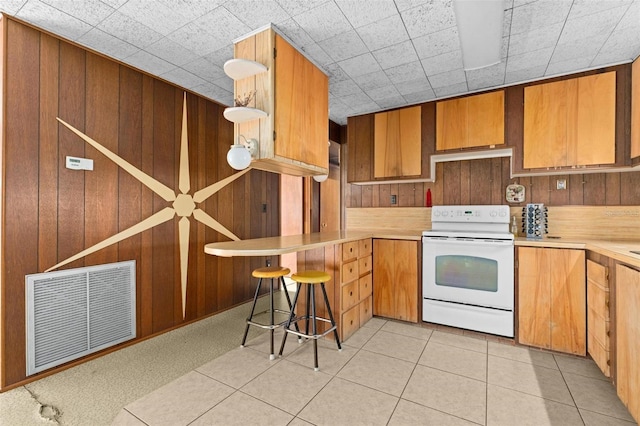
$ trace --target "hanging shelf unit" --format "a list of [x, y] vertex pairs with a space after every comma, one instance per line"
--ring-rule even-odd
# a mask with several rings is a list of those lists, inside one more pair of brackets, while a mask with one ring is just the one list
[[226, 119], [234, 123], [241, 123], [257, 119], [266, 118], [268, 114], [264, 111], [256, 108], [248, 107], [229, 107], [224, 110], [223, 115]]
[[256, 61], [245, 59], [237, 58], [226, 61], [223, 67], [225, 74], [234, 80], [239, 80], [266, 72], [268, 67]]

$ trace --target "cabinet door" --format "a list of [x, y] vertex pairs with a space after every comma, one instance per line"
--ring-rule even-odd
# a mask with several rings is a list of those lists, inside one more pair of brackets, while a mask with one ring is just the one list
[[524, 128], [523, 151], [523, 165], [524, 169], [536, 168], [559, 167], [567, 164], [566, 146], [567, 142], [567, 102], [568, 84], [567, 80], [530, 86], [524, 89]]
[[570, 85], [571, 103], [568, 109], [567, 124], [567, 165], [587, 165], [610, 164], [615, 163], [615, 127], [616, 71], [577, 78], [566, 81]]
[[544, 249], [527, 247], [518, 247], [518, 341], [523, 344], [545, 348], [550, 348], [551, 342], [550, 331], [551, 311], [549, 263], [549, 251]]
[[388, 112], [374, 114], [374, 178], [380, 178], [389, 177], [420, 176], [422, 171], [421, 164], [421, 107], [404, 108]]
[[373, 130], [374, 114], [368, 114], [363, 116], [349, 117], [347, 121], [347, 135], [348, 143], [347, 178], [348, 182], [364, 182], [373, 180], [372, 166], [373, 164]]
[[468, 104], [467, 109], [467, 140], [464, 147], [475, 147], [504, 144], [504, 92], [502, 90], [479, 95], [470, 96], [466, 98]]
[[465, 147], [467, 139], [467, 98], [457, 98], [436, 103], [436, 151], [456, 149]]
[[393, 241], [395, 262], [394, 285], [394, 307], [395, 315], [392, 317], [405, 321], [418, 322], [418, 314], [417, 310], [418, 304], [417, 294], [418, 288], [417, 247], [417, 242], [413, 241], [399, 241]]
[[583, 250], [545, 249], [550, 254], [548, 258], [550, 262], [551, 301], [551, 349], [563, 352], [586, 356], [586, 291], [585, 254]]
[[631, 158], [635, 158], [640, 156], [640, 59], [636, 59], [633, 63], [632, 68], [632, 84], [631, 103], [632, 101], [631, 112], [632, 116], [631, 121]]
[[640, 272], [621, 265], [616, 265], [616, 337], [617, 341], [616, 348], [616, 374], [617, 380], [616, 387], [618, 395], [636, 421], [640, 421], [640, 367], [638, 363], [638, 353], [640, 353]]
[[374, 303], [373, 310], [373, 314], [389, 318], [393, 318], [395, 313], [395, 301], [394, 297], [395, 281], [395, 266], [394, 245], [392, 240], [387, 240], [375, 239], [373, 243], [373, 248], [374, 252], [373, 259], [373, 299]]

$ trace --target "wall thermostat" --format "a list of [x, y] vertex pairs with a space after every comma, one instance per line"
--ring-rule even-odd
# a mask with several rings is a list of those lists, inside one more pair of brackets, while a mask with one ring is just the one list
[[66, 156], [66, 168], [70, 169], [81, 170], [93, 170], [93, 160], [89, 159], [76, 157]]

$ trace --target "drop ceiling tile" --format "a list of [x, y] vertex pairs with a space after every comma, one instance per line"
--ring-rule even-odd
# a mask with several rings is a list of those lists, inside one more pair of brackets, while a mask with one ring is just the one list
[[640, 26], [640, 1], [636, 1], [631, 5], [630, 5], [626, 12], [617, 26], [615, 30], [623, 30], [638, 29]]
[[384, 71], [380, 70], [375, 72], [361, 75], [353, 78], [354, 82], [364, 91], [368, 93], [373, 90], [380, 87], [393, 87], [390, 80], [387, 76]]
[[616, 48], [603, 48], [591, 63], [591, 67], [598, 67], [632, 61], [640, 56], [640, 47], [630, 44], [623, 44]]
[[407, 105], [406, 99], [402, 96], [398, 94], [398, 95], [386, 98], [375, 99], [376, 104], [382, 109], [389, 109], [402, 107]]
[[380, 66], [371, 53], [367, 53], [356, 57], [352, 58], [339, 62], [338, 64], [351, 78], [361, 75], [380, 70]]
[[591, 38], [600, 37], [605, 38], [609, 36], [628, 8], [627, 6], [624, 6], [588, 15], [575, 19], [568, 19], [565, 24], [558, 42], [560, 44], [566, 44], [587, 38]]
[[591, 60], [597, 55], [605, 41], [602, 37], [592, 37], [570, 42], [565, 44], [558, 44], [555, 49], [550, 61], [550, 63], [563, 62], [573, 59], [589, 58]]
[[6, 12], [6, 13], [11, 15], [15, 15], [26, 2], [28, 0], [3, 0], [0, 4], [0, 11]]
[[533, 2], [519, 5], [517, 1], [514, 5], [511, 26], [511, 35], [527, 32], [537, 28], [551, 25], [565, 20], [568, 14], [573, 0], [540, 0]]
[[324, 69], [327, 73], [329, 77], [329, 81], [330, 85], [347, 80], [351, 79], [337, 63], [330, 64], [324, 65]]
[[349, 106], [350, 113], [349, 116], [365, 114], [379, 112], [380, 108], [375, 102], [371, 101], [367, 103], [356, 104]]
[[69, 39], [75, 40], [83, 35], [92, 28], [90, 25], [74, 17], [40, 1], [36, 0], [31, 0], [24, 5], [19, 11], [16, 16], [40, 27]]
[[353, 80], [349, 79], [347, 80], [341, 81], [334, 84], [333, 83], [329, 85], [329, 92], [336, 97], [340, 98], [351, 95], [363, 93], [361, 89]]
[[437, 56], [451, 51], [460, 50], [460, 45], [457, 27], [454, 26], [437, 32], [432, 33], [413, 39], [414, 45], [419, 58], [422, 59]]
[[253, 29], [261, 27], [270, 23], [278, 23], [290, 19], [290, 15], [275, 2], [272, 0], [244, 0], [242, 1], [229, 1], [223, 4], [225, 8], [248, 26]]
[[505, 80], [505, 84], [512, 84], [518, 82], [523, 82], [535, 80], [543, 78], [547, 65], [536, 66], [538, 67], [527, 68], [511, 71], [510, 72], [507, 66], [507, 70]]
[[215, 81], [226, 76], [222, 68], [212, 63], [206, 59], [202, 57], [198, 57], [198, 58], [190, 62], [184, 64], [180, 67], [192, 73], [209, 82]]
[[280, 31], [298, 48], [301, 48], [305, 46], [310, 44], [314, 44], [315, 42], [294, 19], [288, 19], [273, 25]]
[[396, 84], [404, 82], [422, 79], [426, 80], [426, 76], [420, 61], [415, 61], [413, 62], [390, 68], [385, 71], [392, 83]]
[[227, 91], [228, 92], [233, 93], [234, 91], [234, 82], [229, 77], [225, 76], [223, 77], [215, 80], [211, 83]]
[[463, 94], [468, 91], [467, 85], [465, 81], [465, 83], [460, 83], [448, 86], [438, 88], [434, 88], [435, 93], [438, 98], [458, 95]]
[[[226, 0], [157, 0], [162, 4], [171, 8], [174, 10], [179, 11], [179, 14], [191, 21], [208, 13], [220, 6]], [[134, 1], [143, 2], [147, 0], [136, 0]], [[128, 0], [133, 1], [135, 0]]]
[[204, 83], [200, 85], [193, 88], [193, 90], [209, 98], [220, 102], [224, 105], [231, 106], [233, 103], [233, 93], [230, 92], [213, 84], [209, 83]]
[[141, 23], [147, 27], [165, 36], [186, 24], [190, 20], [183, 16], [171, 7], [157, 0], [146, 0], [144, 1], [134, 0], [128, 2], [118, 9], [118, 12], [132, 19]]
[[329, 56], [336, 62], [363, 54], [369, 51], [355, 30], [348, 31], [322, 41], [318, 43]]
[[98, 24], [116, 10], [112, 7], [99, 0], [87, 0], [80, 2], [76, 0], [43, 0], [43, 3], [46, 3], [55, 8], [79, 19], [93, 26]]
[[94, 50], [120, 60], [132, 55], [140, 50], [139, 48], [108, 34], [97, 28], [93, 28], [75, 41]]
[[104, 3], [116, 9], [117, 9], [125, 4], [125, 3], [130, 0], [100, 0]]
[[403, 11], [409, 9], [428, 3], [433, 0], [395, 0], [396, 7], [397, 7], [399, 11]]
[[506, 62], [503, 61], [495, 65], [475, 70], [465, 72], [469, 89], [473, 91], [483, 89], [500, 86], [504, 84], [506, 69]]
[[186, 63], [196, 60], [199, 56], [175, 42], [165, 37], [144, 49], [148, 52], [175, 65], [180, 66]]
[[176, 66], [155, 56], [145, 51], [141, 50], [124, 59], [125, 62], [137, 68], [150, 73], [154, 75], [159, 76], [176, 68]]
[[117, 11], [116, 11], [98, 25], [98, 28], [118, 38], [138, 47], [143, 48], [161, 39], [162, 35], [137, 21]]
[[569, 14], [568, 19], [573, 19], [600, 12], [610, 9], [622, 6], [628, 7], [634, 0], [608, 0], [604, 1], [582, 0], [574, 0]]
[[451, 1], [436, 1], [427, 3], [405, 10], [401, 12], [402, 17], [408, 32], [411, 38], [415, 38], [427, 34], [439, 31], [455, 26], [455, 18]]
[[430, 88], [419, 92], [415, 92], [404, 95], [404, 97], [408, 104], [424, 103], [433, 100], [436, 96], [434, 90]]
[[317, 42], [324, 40], [333, 36], [353, 29], [349, 22], [334, 2], [328, 2], [320, 6], [302, 13], [294, 17], [294, 20], [300, 25], [305, 28], [307, 33]]
[[415, 93], [420, 93], [429, 90], [433, 93], [433, 90], [430, 85], [426, 77], [422, 78], [395, 84], [395, 86], [399, 93], [406, 97], [408, 95]]
[[174, 68], [174, 69], [159, 76], [184, 88], [189, 89], [208, 83], [201, 78], [181, 68]]
[[394, 15], [389, 17], [364, 26], [357, 29], [357, 32], [368, 48], [372, 51], [393, 45], [410, 39], [405, 29], [402, 21], [399, 15]]
[[504, 10], [503, 25], [503, 37], [505, 37], [509, 36], [511, 32], [511, 28], [513, 12], [513, 8], [509, 6], [509, 7], [505, 6]]
[[463, 66], [461, 52], [459, 51], [453, 51], [440, 55], [420, 60], [427, 75], [432, 75], [454, 70], [461, 70]]
[[368, 95], [361, 91], [360, 92], [352, 94], [346, 96], [342, 96], [338, 98], [347, 106], [351, 108], [358, 108], [359, 105], [370, 105], [374, 103]]
[[543, 66], [546, 68], [553, 53], [554, 49], [553, 47], [549, 47], [517, 55], [510, 55], [507, 61], [507, 74], [515, 71]]
[[225, 62], [229, 60], [234, 58], [234, 49], [232, 44], [224, 47], [211, 52], [203, 56], [203, 58], [217, 66], [223, 68]]
[[328, 63], [334, 63], [334, 62], [324, 49], [316, 43], [305, 45], [305, 46], [299, 49], [306, 54], [305, 55], [315, 63], [315, 65], [322, 69], [323, 69], [323, 64]]
[[307, 0], [303, 1], [297, 0], [275, 0], [290, 16], [294, 17], [298, 15], [308, 11], [316, 8], [328, 2], [330, 0]]
[[551, 62], [547, 68], [544, 76], [550, 76], [566, 74], [588, 69], [592, 61], [593, 57], [589, 57], [585, 58], [573, 58], [565, 61], [555, 62]]
[[404, 42], [375, 51], [373, 53], [381, 68], [386, 69], [391, 68], [418, 60], [418, 58], [412, 43], [409, 40]]
[[530, 31], [512, 35], [509, 40], [509, 55], [517, 55], [547, 47], [552, 47], [556, 45], [564, 24], [562, 22], [543, 27], [535, 28]]
[[387, 86], [382, 86], [372, 89], [367, 92], [370, 98], [377, 103], [381, 100], [395, 98], [400, 102], [404, 103], [404, 99], [398, 91], [393, 85], [385, 85]]
[[355, 29], [389, 17], [397, 14], [393, 0], [370, 0], [364, 1], [342, 0], [335, 0], [339, 8]]
[[438, 93], [438, 88], [445, 87], [455, 85], [460, 83], [464, 83], [466, 87], [466, 76], [464, 71], [462, 69], [433, 75], [428, 75], [428, 79], [432, 88]]

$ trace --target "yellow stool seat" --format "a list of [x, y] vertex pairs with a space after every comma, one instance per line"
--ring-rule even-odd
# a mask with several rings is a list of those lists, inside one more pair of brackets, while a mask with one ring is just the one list
[[313, 284], [317, 284], [324, 283], [330, 281], [331, 277], [329, 274], [323, 271], [311, 270], [302, 271], [292, 275], [291, 279], [299, 283]]
[[266, 267], [256, 269], [252, 271], [252, 276], [256, 278], [277, 278], [282, 277], [290, 273], [290, 269], [285, 267], [279, 266], [272, 266]]

